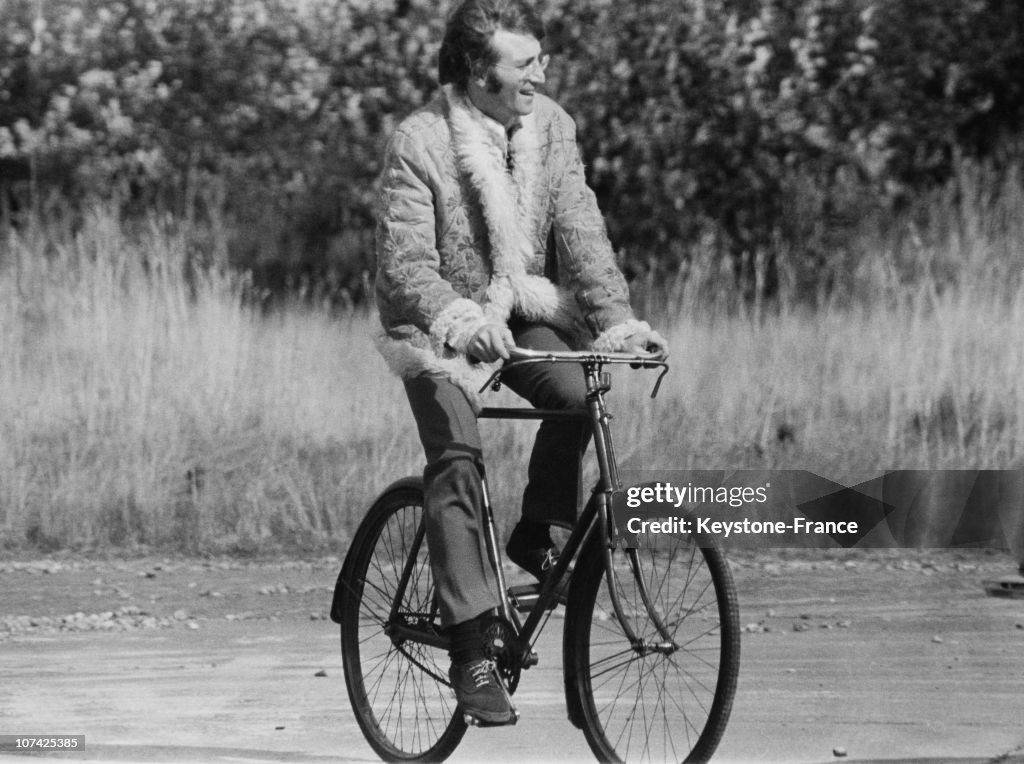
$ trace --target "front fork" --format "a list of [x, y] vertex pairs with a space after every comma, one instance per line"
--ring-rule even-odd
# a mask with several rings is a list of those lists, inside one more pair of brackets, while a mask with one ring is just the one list
[[661, 639], [654, 642], [643, 640], [637, 635], [623, 609], [614, 569], [614, 552], [620, 541], [612, 507], [614, 493], [622, 490], [610, 429], [610, 417], [604, 405], [603, 394], [610, 389], [610, 374], [589, 368], [584, 370], [587, 376], [588, 402], [593, 427], [595, 446], [600, 473], [600, 493], [598, 497], [598, 518], [600, 537], [603, 541], [602, 547], [606, 584], [615, 615], [625, 635], [635, 650], [642, 655], [654, 652], [672, 652], [677, 648], [669, 630], [655, 607], [641, 569], [636, 549], [625, 549], [624, 553], [644, 606]]

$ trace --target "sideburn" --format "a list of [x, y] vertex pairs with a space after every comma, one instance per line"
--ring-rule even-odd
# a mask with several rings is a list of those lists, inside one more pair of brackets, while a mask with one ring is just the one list
[[497, 76], [492, 70], [487, 73], [485, 80], [485, 91], [491, 94], [496, 94], [500, 92], [503, 86], [501, 82], [497, 77]]

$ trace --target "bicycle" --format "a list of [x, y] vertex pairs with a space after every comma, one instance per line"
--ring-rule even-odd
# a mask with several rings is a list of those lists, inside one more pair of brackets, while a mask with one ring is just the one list
[[[484, 518], [488, 549], [504, 598], [485, 631], [485, 644], [511, 696], [519, 685], [522, 671], [538, 663], [534, 645], [558, 600], [556, 593], [564, 576], [570, 575], [563, 635], [563, 677], [569, 721], [581, 730], [599, 761], [649, 760], [702, 761], [711, 757], [725, 731], [736, 687], [740, 645], [737, 597], [728, 566], [714, 539], [693, 535], [637, 534], [637, 548], [624, 548], [611, 506], [621, 487], [604, 397], [612, 385], [605, 365], [628, 364], [636, 368], [662, 369], [650, 397], [655, 397], [668, 367], [662, 359], [644, 354], [516, 350], [480, 391], [500, 388], [502, 373], [526, 363], [576, 363], [582, 366], [587, 385], [586, 411], [555, 411], [515, 407], [482, 409], [478, 417], [515, 419], [580, 418], [591, 424], [600, 477], [545, 584], [508, 586], [503, 572], [492, 507], [484, 478]], [[330, 615], [341, 627], [341, 648], [348, 694], [360, 728], [373, 750], [386, 761], [441, 761], [452, 753], [473, 721], [459, 711], [446, 673], [448, 641], [441, 629], [424, 535], [422, 479], [410, 476], [393, 483], [377, 499], [358, 528], [338, 578]]]

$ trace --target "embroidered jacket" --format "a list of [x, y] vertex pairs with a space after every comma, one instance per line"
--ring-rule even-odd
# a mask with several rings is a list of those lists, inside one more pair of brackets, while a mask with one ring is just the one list
[[627, 338], [650, 327], [633, 316], [626, 283], [617, 266], [594, 195], [586, 185], [572, 119], [551, 100], [537, 93], [534, 110], [508, 138], [504, 127], [478, 110], [463, 94], [448, 85], [439, 98], [401, 122], [386, 151], [378, 213], [376, 299], [384, 331], [377, 345], [394, 372], [406, 378], [425, 372], [440, 372], [452, 378], [476, 404], [476, 393], [491, 370], [486, 364], [470, 364], [464, 352], [477, 329], [489, 322], [505, 324], [512, 315], [557, 326], [574, 336], [576, 346], [608, 351], [620, 349]]

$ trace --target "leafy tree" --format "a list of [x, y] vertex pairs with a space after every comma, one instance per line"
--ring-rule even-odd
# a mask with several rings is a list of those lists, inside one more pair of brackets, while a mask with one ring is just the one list
[[[844, 242], [859, 224], [953, 178], [963, 158], [1010, 164], [1019, 150], [1024, 116], [1024, 4], [1014, 0], [672, 0], [625, 4], [603, 0], [546, 0], [553, 62], [548, 87], [577, 119], [583, 155], [628, 272], [682, 267], [696, 249], [712, 250], [754, 287], [770, 290], [781, 261], [808, 290], [847, 268]], [[449, 0], [228, 0], [7, 0], [0, 8], [0, 182], [16, 200], [71, 207], [95, 196], [118, 201], [128, 219], [157, 210], [169, 213], [194, 231], [197, 256], [215, 257], [335, 299], [358, 300], [365, 295], [371, 270], [375, 183], [384, 142], [395, 123], [436, 91], [436, 56]]]

